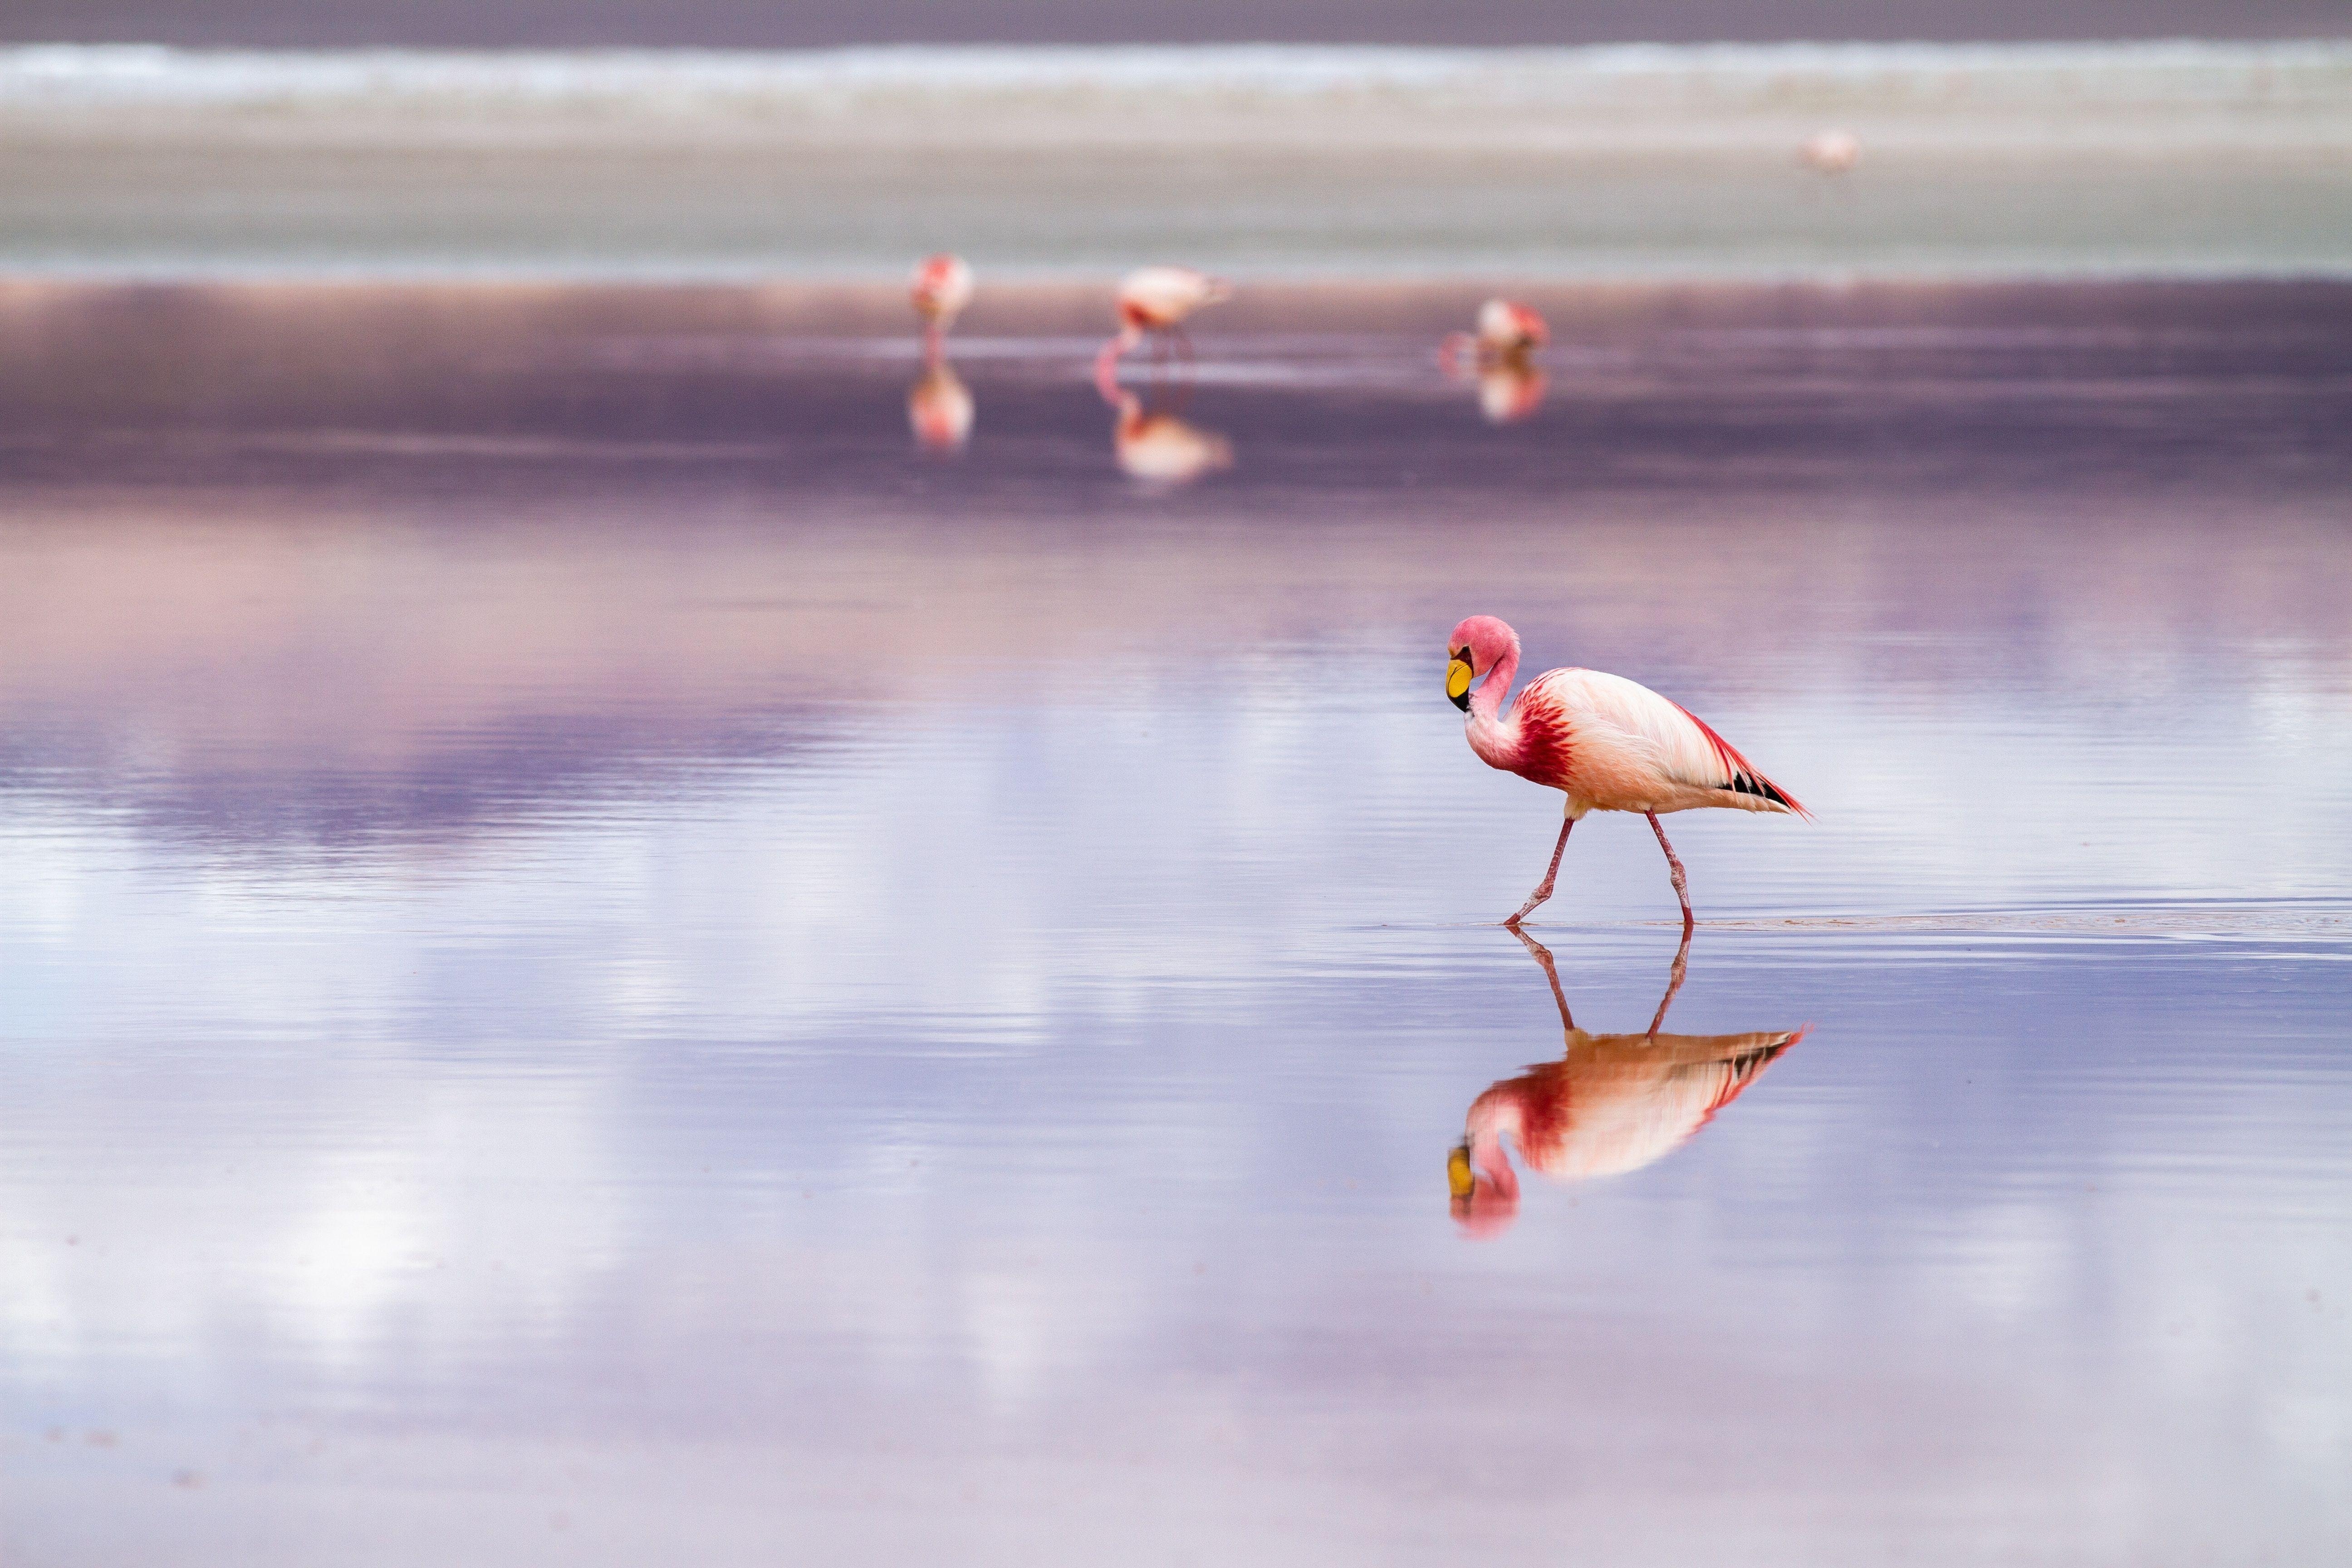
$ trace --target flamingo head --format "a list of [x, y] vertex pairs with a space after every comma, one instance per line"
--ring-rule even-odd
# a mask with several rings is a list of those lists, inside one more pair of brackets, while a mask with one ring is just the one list
[[1470, 688], [1505, 658], [1517, 650], [1519, 639], [1510, 626], [1495, 616], [1475, 616], [1460, 622], [1449, 637], [1447, 646], [1451, 657], [1446, 681], [1447, 695], [1465, 712], [1470, 708]]
[[927, 258], [916, 269], [910, 287], [910, 298], [918, 314], [924, 321], [943, 323], [953, 319], [970, 300], [974, 289], [971, 268], [957, 255], [943, 253]]
[[1497, 1235], [1515, 1222], [1519, 1204], [1518, 1183], [1497, 1140], [1468, 1137], [1452, 1150], [1448, 1159], [1448, 1182], [1453, 1216], [1474, 1239]]

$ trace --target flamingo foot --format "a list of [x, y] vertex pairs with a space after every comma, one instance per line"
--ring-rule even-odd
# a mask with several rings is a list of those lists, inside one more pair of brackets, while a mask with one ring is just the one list
[[1554, 889], [1558, 869], [1575, 818], [1566, 817], [1546, 872], [1540, 883], [1524, 905], [1515, 913], [1500, 922], [1505, 928], [1517, 932], [1525, 918], [1551, 897]]

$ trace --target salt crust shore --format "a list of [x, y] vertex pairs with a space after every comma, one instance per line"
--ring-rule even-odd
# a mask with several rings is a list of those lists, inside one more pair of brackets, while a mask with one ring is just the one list
[[[1505, 50], [1268, 47], [920, 48], [791, 53], [226, 53], [112, 47], [0, 49], [0, 276], [164, 280], [214, 278], [482, 278], [705, 281], [899, 277], [915, 256], [956, 248], [993, 279], [1099, 276], [1150, 260], [1178, 260], [1255, 278], [1769, 279], [2347, 278], [2352, 261], [2352, 42], [2031, 46], [1803, 46]], [[1861, 166], [1829, 179], [1799, 165], [1803, 139], [1833, 125], [1860, 135]]]
[[424, 142], [447, 138], [667, 136], [895, 142], [948, 137], [963, 143], [1302, 141], [1451, 146], [1494, 136], [1519, 148], [1559, 139], [1583, 145], [1700, 144], [1768, 127], [1838, 116], [1887, 137], [1995, 146], [2051, 143], [2164, 146], [2218, 141], [2352, 147], [2352, 41], [2215, 43], [2186, 41], [2090, 45], [1804, 45], [1495, 49], [1289, 47], [909, 47], [793, 52], [624, 51], [544, 53], [193, 51], [139, 46], [36, 46], [0, 50], [0, 121], [15, 131], [123, 136], [152, 129]]

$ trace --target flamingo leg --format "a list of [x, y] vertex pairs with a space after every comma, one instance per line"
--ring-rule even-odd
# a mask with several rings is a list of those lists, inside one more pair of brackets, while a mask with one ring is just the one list
[[1196, 355], [1186, 330], [1180, 322], [1172, 330], [1171, 334], [1177, 357], [1185, 364], [1189, 366], [1196, 363]]
[[1517, 912], [1501, 923], [1516, 931], [1526, 916], [1552, 897], [1558, 869], [1576, 818], [1566, 817], [1547, 869], [1540, 883], [1528, 900]]
[[[1685, 942], [1693, 930], [1694, 915], [1688, 897], [1685, 869], [1673, 849], [1654, 812], [1645, 813], [1669, 863], [1671, 879], [1681, 904]], [[1545, 890], [1549, 892], [1549, 878]]]
[[1555, 960], [1549, 950], [1517, 926], [1510, 928], [1536, 959], [1546, 974], [1561, 1016], [1564, 1030], [1572, 1030], [1575, 1026], [1557, 972]]
[[1686, 927], [1670, 972], [1670, 980], [1648, 1031], [1648, 1037], [1654, 1040], [1661, 1028], [1670, 1006], [1686, 976], [1686, 961], [1691, 941], [1690, 930]]

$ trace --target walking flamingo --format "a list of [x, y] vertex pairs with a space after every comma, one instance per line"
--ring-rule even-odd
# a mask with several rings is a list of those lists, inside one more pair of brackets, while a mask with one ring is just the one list
[[1623, 677], [1576, 668], [1551, 669], [1528, 680], [1506, 716], [1502, 703], [1520, 663], [1520, 639], [1510, 626], [1494, 616], [1475, 616], [1460, 622], [1450, 637], [1446, 695], [1465, 713], [1468, 744], [1487, 764], [1564, 793], [1566, 816], [1546, 873], [1527, 903], [1502, 923], [1513, 930], [1549, 897], [1570, 834], [1579, 818], [1593, 810], [1639, 812], [1646, 816], [1666, 857], [1687, 937], [1695, 922], [1684, 868], [1659, 823], [1659, 815], [1706, 806], [1811, 816], [1703, 721], [1675, 703]]
[[1191, 352], [1182, 324], [1195, 310], [1232, 298], [1230, 284], [1188, 268], [1150, 267], [1131, 272], [1120, 283], [1115, 301], [1120, 329], [1104, 346], [1096, 359], [1096, 384], [1107, 401], [1116, 402], [1116, 374], [1118, 358], [1142, 342], [1147, 332], [1175, 342], [1185, 355]]
[[973, 296], [975, 284], [972, 269], [961, 257], [944, 252], [929, 257], [918, 266], [911, 282], [910, 300], [923, 328], [926, 361], [936, 361], [941, 352], [944, 336]]
[[1805, 1029], [1693, 1037], [1659, 1032], [1685, 974], [1688, 941], [1677, 953], [1667, 989], [1646, 1033], [1594, 1034], [1575, 1026], [1549, 951], [1522, 931], [1517, 934], [1547, 974], [1566, 1037], [1562, 1058], [1496, 1083], [1476, 1098], [1466, 1113], [1464, 1138], [1448, 1157], [1448, 1182], [1455, 1217], [1475, 1236], [1488, 1236], [1510, 1225], [1518, 1206], [1519, 1186], [1502, 1140], [1508, 1135], [1528, 1169], [1556, 1180], [1576, 1181], [1630, 1173], [1654, 1163], [1686, 1142], [1757, 1080], [1767, 1066], [1804, 1037]]

